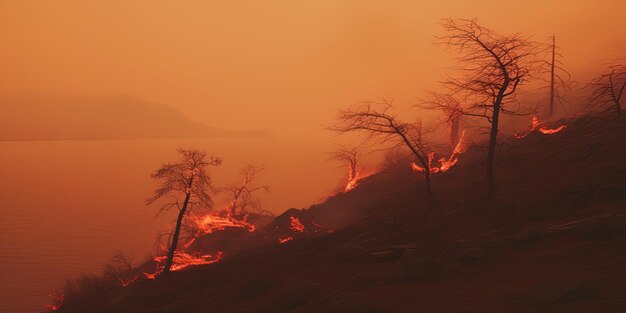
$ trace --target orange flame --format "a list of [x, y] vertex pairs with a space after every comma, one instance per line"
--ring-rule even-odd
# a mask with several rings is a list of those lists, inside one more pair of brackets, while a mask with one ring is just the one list
[[531, 133], [536, 130], [539, 132], [543, 134], [550, 135], [561, 131], [567, 127], [565, 124], [560, 126], [556, 128], [550, 128], [546, 125], [541, 123], [538, 118], [537, 116], [533, 116], [531, 120], [531, 126], [526, 132], [522, 133], [514, 133], [513, 136], [519, 139], [523, 138], [527, 136]]
[[144, 272], [143, 274], [145, 278], [150, 280], [154, 280], [162, 273], [163, 269], [163, 267], [159, 265], [154, 273], [150, 273]]
[[[200, 215], [192, 216], [191, 219], [197, 228], [197, 232], [193, 238], [183, 246], [187, 250], [191, 244], [195, 241], [197, 237], [227, 228], [242, 228], [251, 232], [255, 231], [255, 226], [247, 221], [247, 213], [238, 219], [228, 210], [224, 210], [218, 213], [211, 213], [204, 215]], [[215, 254], [204, 254], [196, 253], [192, 254], [181, 251], [175, 251], [171, 271], [178, 271], [191, 266], [211, 264], [221, 261], [223, 257], [223, 252], [219, 251]], [[155, 273], [143, 272], [144, 279], [154, 280], [162, 273], [167, 256], [163, 255], [152, 258], [157, 263]], [[139, 279], [140, 275], [136, 275], [126, 279], [118, 279], [124, 288]], [[165, 246], [161, 249], [166, 251]]]
[[[215, 263], [220, 261], [223, 257], [223, 252], [219, 251], [215, 255], [207, 254], [197, 254], [193, 255], [185, 252], [176, 251], [174, 255], [171, 271], [177, 271], [181, 270], [190, 266], [203, 265]], [[167, 257], [165, 256], [157, 256], [153, 260], [160, 264], [165, 262]]]
[[548, 135], [556, 133], [561, 131], [567, 127], [567, 125], [562, 125], [558, 127], [553, 129], [551, 129], [546, 127], [542, 127], [537, 130], [543, 134], [547, 134]]
[[358, 173], [356, 173], [355, 177], [349, 177], [348, 181], [344, 189], [344, 192], [348, 192], [352, 190], [357, 186], [358, 182]]
[[[461, 134], [460, 138], [451, 155], [447, 158], [443, 157], [438, 160], [440, 166], [433, 166], [432, 164], [436, 153], [432, 152], [428, 154], [428, 168], [432, 174], [437, 173], [442, 173], [447, 171], [451, 168], [458, 163], [458, 155], [464, 153], [468, 147], [465, 143], [465, 129]], [[425, 168], [416, 164], [415, 162], [412, 162], [411, 165], [413, 172], [424, 172]]]
[[192, 217], [193, 222], [195, 223], [199, 230], [199, 234], [197, 235], [202, 235], [212, 233], [217, 230], [223, 230], [228, 227], [235, 228], [242, 228], [246, 229], [250, 232], [253, 232], [255, 230], [255, 226], [247, 221], [247, 215], [245, 215], [240, 219], [233, 216], [231, 212], [226, 210], [221, 212], [223, 214], [214, 214], [210, 213], [205, 215]]
[[281, 243], [282, 244], [287, 242], [293, 240], [293, 237], [289, 236], [290, 237], [280, 238], [278, 239], [279, 243]]
[[298, 218], [296, 217], [291, 216], [290, 218], [291, 220], [291, 224], [290, 229], [294, 232], [304, 232], [304, 225], [300, 222]]
[[121, 284], [122, 287], [126, 287], [134, 282], [138, 279], [139, 279], [140, 275], [136, 275], [127, 279], [119, 278], [119, 280]]

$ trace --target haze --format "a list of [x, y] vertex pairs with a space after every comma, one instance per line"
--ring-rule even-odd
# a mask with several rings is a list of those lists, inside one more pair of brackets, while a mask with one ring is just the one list
[[176, 107], [193, 120], [216, 127], [263, 129], [296, 136], [325, 136], [321, 129], [335, 114], [336, 108], [366, 98], [393, 98], [398, 105], [410, 102], [427, 89], [436, 88], [436, 82], [442, 78], [452, 56], [432, 44], [433, 37], [441, 32], [437, 23], [443, 17], [476, 17], [485, 25], [504, 33], [522, 30], [539, 41], [556, 32], [568, 67], [573, 74], [586, 71], [591, 65], [616, 58], [626, 43], [622, 30], [626, 28], [623, 14], [626, 4], [622, 1], [602, 1], [602, 5], [585, 1], [526, 1], [522, 3], [494, 1], [184, 1], [114, 1], [94, 2], [77, 1], [3, 1], [0, 5], [0, 64], [3, 74], [0, 80], [0, 93], [33, 92], [92, 95], [126, 94]]
[[[0, 312], [31, 312], [42, 308], [47, 294], [67, 277], [75, 277], [81, 272], [97, 272], [117, 250], [136, 255], [139, 262], [151, 250], [156, 231], [170, 225], [167, 216], [154, 221], [155, 210], [142, 205], [155, 185], [147, 175], [162, 163], [175, 157], [175, 147], [200, 148], [224, 157], [224, 165], [214, 171], [217, 185], [237, 181], [238, 170], [248, 162], [266, 167], [259, 182], [271, 185], [272, 193], [262, 195], [263, 207], [277, 214], [291, 207], [306, 207], [330, 195], [344, 173], [327, 160], [329, 151], [346, 138], [337, 138], [326, 129], [341, 108], [364, 99], [392, 99], [405, 113], [425, 91], [436, 89], [452, 65], [454, 56], [433, 44], [441, 18], [478, 18], [481, 24], [504, 34], [521, 31], [540, 42], [555, 33], [567, 68], [576, 80], [597, 73], [599, 68], [622, 57], [626, 42], [625, 2], [621, 0], [605, 1], [360, 1], [356, 0], [280, 1], [241, 0], [237, 1], [37, 1], [1, 0], [0, 11], [0, 99], [18, 99], [0, 103], [0, 108], [18, 103], [26, 98], [48, 103], [48, 111], [61, 98], [127, 99], [176, 107], [189, 120], [224, 131], [259, 130], [274, 134], [266, 138], [170, 139], [92, 141], [0, 142], [0, 267], [7, 269], [0, 277]], [[48, 121], [46, 111], [33, 116], [28, 124], [44, 121], [70, 128], [60, 120]], [[372, 166], [378, 157], [367, 154], [365, 162]], [[111, 129], [110, 135], [119, 139], [119, 129]], [[91, 121], [80, 120], [81, 125], [93, 126]]]

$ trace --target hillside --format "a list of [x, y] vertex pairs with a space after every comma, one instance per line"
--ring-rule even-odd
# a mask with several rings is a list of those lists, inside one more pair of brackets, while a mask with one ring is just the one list
[[35, 94], [22, 94], [18, 95], [0, 97], [0, 108], [3, 113], [0, 117], [0, 141], [64, 140], [140, 139], [159, 138], [195, 138], [218, 137], [258, 136], [265, 134], [257, 131], [246, 131], [224, 130], [200, 124], [190, 120], [175, 108], [126, 96], [92, 97], [77, 97]]
[[[291, 209], [253, 232], [229, 229], [200, 238], [203, 248], [218, 248], [225, 253], [223, 260], [214, 264], [190, 267], [153, 280], [139, 280], [125, 287], [103, 283], [85, 284], [68, 295], [58, 312], [431, 312], [626, 312], [626, 182], [626, 120], [586, 116], [569, 121], [567, 129], [552, 135], [534, 133], [524, 138], [509, 141], [499, 148], [496, 168], [497, 202], [488, 205], [484, 198], [483, 151], [474, 147], [463, 155], [458, 165], [432, 179], [437, 200], [429, 199], [423, 191], [421, 176], [410, 171], [406, 160], [400, 160], [378, 173], [361, 181], [353, 191], [331, 197], [323, 203], [304, 210]], [[297, 218], [305, 228], [302, 232], [290, 230], [291, 217]], [[289, 235], [293, 239], [282, 244], [276, 240]]]

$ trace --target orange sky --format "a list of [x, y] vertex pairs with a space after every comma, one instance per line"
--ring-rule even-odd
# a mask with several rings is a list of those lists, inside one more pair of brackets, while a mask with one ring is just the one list
[[0, 1], [0, 93], [39, 92], [92, 95], [127, 94], [177, 107], [192, 119], [212, 126], [235, 129], [248, 128], [265, 129], [279, 133], [286, 129], [294, 135], [328, 136], [319, 130], [334, 117], [336, 109], [365, 98], [393, 98], [398, 104], [406, 104], [426, 90], [435, 88], [437, 80], [442, 79], [452, 56], [432, 44], [433, 37], [440, 32], [438, 20], [445, 17], [478, 17], [482, 24], [502, 32], [523, 31], [540, 41], [555, 31], [572, 73], [588, 70], [590, 64], [601, 63], [617, 58], [626, 44], [625, 1], [608, 1], [358, 1], [354, 0], [282, 1], [245, 0], [235, 1], [66, 1], [15, 1]]

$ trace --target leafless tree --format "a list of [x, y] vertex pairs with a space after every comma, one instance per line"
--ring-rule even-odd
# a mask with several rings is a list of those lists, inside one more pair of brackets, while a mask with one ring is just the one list
[[261, 207], [260, 201], [254, 194], [258, 191], [269, 191], [269, 186], [258, 186], [253, 183], [258, 177], [259, 174], [263, 171], [262, 167], [252, 165], [248, 165], [241, 170], [241, 174], [243, 178], [241, 182], [228, 185], [224, 188], [232, 196], [229, 209], [232, 216], [242, 219], [249, 211], [251, 209], [260, 209]]
[[537, 45], [520, 34], [500, 35], [478, 24], [476, 20], [468, 19], [446, 19], [442, 24], [446, 34], [437, 38], [437, 43], [444, 45], [449, 49], [457, 53], [460, 65], [459, 70], [459, 76], [450, 78], [443, 84], [449, 88], [451, 95], [458, 96], [468, 101], [468, 105], [464, 106], [464, 114], [485, 119], [489, 124], [488, 131], [489, 135], [487, 159], [487, 194], [489, 199], [493, 199], [494, 189], [494, 163], [500, 118], [500, 114], [520, 114], [520, 105], [515, 99], [518, 87], [538, 73], [540, 63], [536, 61]]
[[608, 106], [613, 108], [618, 116], [621, 117], [621, 102], [626, 86], [626, 67], [623, 65], [612, 65], [602, 74], [593, 79], [588, 86], [592, 89], [590, 104], [591, 108], [603, 108]]
[[330, 158], [339, 162], [348, 169], [348, 175], [347, 179], [346, 184], [348, 184], [356, 178], [358, 174], [358, 170], [359, 162], [361, 154], [356, 147], [352, 148], [347, 148], [343, 147], [336, 150], [337, 151], [332, 152]]
[[366, 134], [366, 139], [376, 139], [382, 142], [393, 142], [397, 145], [405, 145], [413, 154], [424, 169], [424, 176], [427, 193], [432, 196], [430, 177], [431, 173], [430, 169], [427, 144], [422, 135], [421, 122], [409, 123], [401, 121], [396, 114], [392, 112], [392, 104], [388, 101], [378, 102], [365, 101], [358, 106], [345, 110], [341, 110], [338, 118], [339, 124], [331, 125], [330, 129], [339, 133], [360, 132]]
[[[212, 199], [208, 192], [215, 192], [215, 188], [212, 183], [208, 170], [208, 166], [216, 166], [221, 164], [221, 159], [212, 155], [208, 156], [206, 152], [195, 150], [178, 149], [181, 159], [176, 163], [166, 163], [150, 175], [152, 178], [160, 182], [160, 187], [154, 192], [153, 196], [146, 201], [146, 204], [151, 204], [158, 200], [170, 195], [173, 200], [167, 202], [161, 206], [157, 215], [167, 211], [175, 206], [179, 210], [175, 228], [169, 244], [166, 262], [164, 266], [163, 273], [169, 272], [172, 265], [174, 255], [179, 239], [184, 218], [191, 210], [195, 206], [201, 206], [207, 208], [212, 207]], [[182, 204], [179, 197], [183, 197]]]
[[121, 252], [117, 252], [111, 259], [111, 261], [106, 265], [104, 270], [105, 276], [115, 279], [119, 279], [131, 272], [133, 269], [132, 262], [134, 258], [127, 256]]
[[560, 48], [556, 43], [556, 35], [550, 36], [550, 41], [548, 45], [548, 49], [550, 54], [549, 61], [544, 61], [544, 64], [550, 67], [548, 73], [550, 74], [549, 83], [550, 94], [549, 103], [549, 116], [553, 116], [555, 112], [555, 104], [561, 104], [562, 107], [565, 102], [565, 94], [569, 92], [576, 84], [571, 78], [570, 73], [565, 69], [562, 61], [563, 55], [559, 52]]
[[427, 98], [421, 101], [420, 107], [431, 110], [436, 110], [441, 111], [444, 115], [443, 124], [447, 125], [450, 145], [453, 149], [458, 144], [461, 121], [461, 119], [464, 114], [464, 110], [461, 102], [454, 95], [432, 92]]

